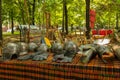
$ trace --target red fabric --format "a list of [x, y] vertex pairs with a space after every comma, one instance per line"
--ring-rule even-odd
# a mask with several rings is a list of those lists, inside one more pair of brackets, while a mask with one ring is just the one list
[[96, 35], [97, 34], [97, 30], [93, 29], [92, 31], [92, 35]]
[[90, 26], [93, 30], [94, 26], [94, 23], [91, 22], [90, 25]]
[[109, 34], [112, 34], [114, 32], [111, 30], [107, 30], [108, 35]]
[[90, 10], [90, 15], [95, 17], [96, 16], [96, 12], [94, 10]]
[[[98, 32], [99, 34], [98, 35], [108, 35], [113, 33], [113, 31], [109, 29], [100, 29]], [[97, 34], [97, 30], [93, 29], [92, 32], [93, 35], [97, 35]]]
[[92, 17], [90, 17], [90, 22], [94, 22], [93, 23], [95, 22], [95, 17], [90, 16]]
[[95, 21], [96, 13], [94, 10], [90, 10], [90, 28], [94, 28]]
[[107, 35], [107, 31], [105, 29], [101, 29], [100, 31], [99, 29], [99, 34], [102, 35]]

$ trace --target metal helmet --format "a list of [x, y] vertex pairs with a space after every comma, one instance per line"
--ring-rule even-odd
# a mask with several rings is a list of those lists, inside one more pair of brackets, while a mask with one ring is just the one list
[[47, 52], [47, 48], [48, 49], [46, 44], [42, 43], [37, 50], [38, 51], [40, 51]]
[[52, 52], [56, 53], [54, 52], [58, 51], [62, 51], [63, 49], [63, 47], [61, 43], [57, 42], [55, 43], [53, 43], [52, 48]]
[[65, 43], [64, 46], [65, 52], [66, 50], [65, 56], [70, 56], [76, 54], [77, 50], [77, 46], [73, 41], [69, 41]]
[[114, 52], [115, 57], [117, 57], [120, 61], [120, 47], [117, 45], [113, 46], [112, 48]]
[[28, 44], [28, 48], [30, 52], [31, 50], [33, 52], [37, 50], [38, 45], [35, 43], [32, 42]]
[[18, 45], [20, 49], [20, 55], [22, 55], [27, 54], [28, 50], [28, 46], [27, 43], [22, 42], [18, 42]]
[[109, 50], [108, 46], [102, 45], [97, 45], [97, 53], [100, 53], [98, 54], [103, 55], [105, 53], [110, 52], [110, 48]]
[[111, 53], [110, 48], [109, 50], [108, 46], [102, 45], [98, 45], [97, 48], [97, 53], [99, 58], [105, 63], [107, 63], [107, 61], [101, 56], [105, 53]]
[[64, 48], [66, 50], [75, 50], [76, 52], [77, 46], [73, 41], [69, 41], [65, 43]]
[[2, 54], [3, 60], [9, 60], [15, 58], [17, 58], [19, 55], [20, 48], [19, 47], [16, 43], [9, 43], [4, 46]]

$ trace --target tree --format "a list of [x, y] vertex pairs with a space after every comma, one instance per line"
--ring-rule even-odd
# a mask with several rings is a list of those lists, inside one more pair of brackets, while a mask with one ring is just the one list
[[29, 0], [27, 2], [28, 6], [27, 4], [29, 13], [30, 20], [30, 24], [35, 25], [35, 14], [36, 4], [36, 0], [31, 0], [33, 1]]
[[[51, 17], [51, 25], [55, 25], [58, 24], [58, 26], [62, 26], [62, 21], [64, 21], [63, 26], [64, 28], [63, 32], [69, 33], [65, 30], [68, 30], [67, 27], [67, 25], [69, 29], [69, 27], [72, 23], [73, 24], [73, 28], [77, 26], [84, 27], [86, 23], [86, 30], [87, 28], [86, 34], [88, 37], [90, 33], [89, 20], [88, 22], [89, 15], [89, 11], [88, 9], [90, 5], [91, 4], [91, 8], [95, 10], [96, 12], [96, 24], [100, 24], [100, 28], [107, 26], [111, 28], [113, 26], [119, 27], [120, 19], [119, 21], [120, 12], [119, 8], [120, 2], [120, 0], [86, 0], [26, 0], [28, 9], [27, 11], [30, 14], [26, 15], [26, 9], [25, 11], [24, 4], [24, 0], [10, 0], [12, 1], [6, 0], [2, 0], [3, 4], [2, 5], [2, 15], [3, 25], [10, 24], [11, 26], [13, 21], [15, 25], [16, 24], [27, 24], [28, 20], [27, 22], [26, 16], [29, 15], [30, 19], [30, 24], [40, 25], [41, 24], [45, 22], [44, 16], [44, 12], [46, 12], [50, 13]], [[86, 13], [86, 20], [85, 17], [85, 11]], [[89, 3], [90, 1], [92, 2], [90, 3]], [[45, 3], [43, 2], [45, 1]], [[86, 5], [85, 4], [86, 1]], [[86, 8], [84, 7], [86, 6]], [[66, 15], [68, 16], [65, 16]], [[68, 24], [65, 24], [66, 23]]]
[[86, 2], [86, 30], [87, 28], [86, 35], [87, 39], [90, 39], [90, 29], [91, 31], [90, 26], [89, 20], [90, 21], [89, 15], [90, 7], [90, 0], [85, 0]]
[[120, 4], [119, 5], [120, 1], [119, 0], [115, 3], [116, 5], [116, 29], [119, 30], [119, 20], [120, 12], [120, 8], [119, 10]]
[[10, 17], [11, 20], [11, 22], [12, 32], [10, 33], [14, 34], [14, 13], [12, 8], [10, 11], [11, 19]]
[[[11, 31], [12, 34], [14, 34], [14, 23], [16, 19], [15, 18], [16, 18], [16, 16], [18, 13], [17, 13], [17, 5], [15, 4], [16, 3], [16, 0], [11, 0], [10, 2], [9, 0], [3, 0], [3, 4], [4, 6], [3, 7], [5, 7], [4, 9], [1, 10], [6, 11], [5, 14], [3, 14], [4, 16], [8, 16], [7, 19], [4, 20], [9, 20], [9, 23], [12, 25], [10, 26], [12, 28], [12, 31]], [[11, 5], [13, 5], [11, 6]], [[3, 13], [4, 13], [4, 12]], [[7, 14], [7, 15], [6, 15]]]
[[21, 0], [18, 0], [18, 3], [17, 4], [20, 12], [20, 16], [22, 17], [18, 17], [22, 19], [23, 20], [18, 20], [23, 23], [20, 24], [26, 24], [25, 17], [25, 9], [23, 8], [24, 4]]
[[65, 3], [64, 7], [65, 5], [65, 26], [66, 34], [68, 34], [68, 15], [67, 4], [66, 0], [65, 1], [64, 5]]
[[63, 33], [64, 31], [64, 27], [67, 35], [68, 33], [68, 15], [67, 4], [66, 0], [63, 0]]
[[[0, 44], [1, 44], [2, 40], [2, 0], [0, 0]], [[1, 46], [1, 45], [0, 45], [0, 46]]]
[[62, 32], [64, 32], [65, 25], [65, 21], [64, 23], [65, 19], [65, 15], [64, 17], [65, 13], [65, 0], [63, 0], [63, 11], [62, 24]]
[[33, 0], [33, 2], [32, 7], [33, 5], [32, 14], [32, 24], [35, 25], [35, 12], [36, 0]]

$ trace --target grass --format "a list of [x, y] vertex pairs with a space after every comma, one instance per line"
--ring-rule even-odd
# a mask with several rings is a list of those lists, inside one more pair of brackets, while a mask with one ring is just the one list
[[19, 35], [21, 33], [19, 31], [15, 31], [13, 35], [11, 32], [4, 32], [3, 34], [3, 38], [8, 37], [6, 36], [10, 36]]
[[[12, 33], [10, 32], [4, 32], [3, 35], [12, 35]], [[19, 31], [15, 31], [14, 34], [15, 35], [17, 35], [21, 33]]]

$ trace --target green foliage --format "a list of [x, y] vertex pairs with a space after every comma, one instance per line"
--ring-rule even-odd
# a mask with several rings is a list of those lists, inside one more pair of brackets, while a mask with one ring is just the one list
[[[120, 4], [120, 0], [91, 0], [91, 9], [94, 9], [96, 12], [96, 24], [99, 24], [101, 28], [109, 25], [109, 27], [111, 27], [115, 26], [116, 22], [116, 13], [120, 13], [120, 8], [119, 10]], [[46, 22], [45, 21], [45, 20], [43, 22], [43, 18], [45, 19], [45, 16], [43, 16], [44, 11], [45, 12], [49, 12], [51, 15], [51, 25], [55, 25], [57, 24], [61, 26], [62, 24], [62, 16], [63, 8], [62, 1], [64, 0], [36, 0], [35, 4], [35, 24], [38, 25], [38, 24], [41, 25]], [[25, 12], [24, 0], [3, 0], [2, 7], [3, 7], [2, 10], [3, 14], [2, 21], [3, 19], [3, 24], [8, 24], [11, 16], [14, 16], [14, 22], [18, 24], [25, 24], [23, 20], [27, 18], [25, 18], [27, 15], [25, 14], [26, 10]], [[85, 5], [85, 0], [65, 0], [67, 1], [68, 15], [68, 25], [70, 26], [72, 23], [75, 26], [85, 26]], [[28, 8], [32, 8], [33, 0], [25, 0], [29, 2]], [[10, 12], [12, 11], [12, 9], [14, 14], [11, 15]], [[32, 17], [31, 14], [30, 17]], [[22, 18], [24, 17], [24, 19]]]

